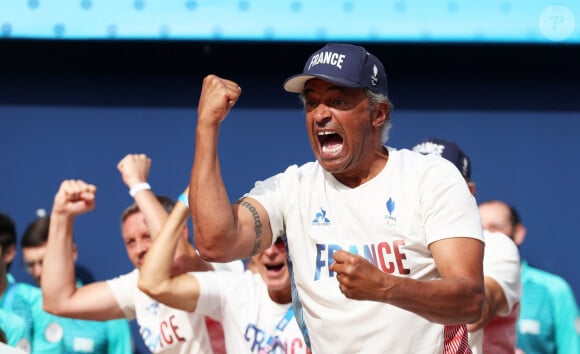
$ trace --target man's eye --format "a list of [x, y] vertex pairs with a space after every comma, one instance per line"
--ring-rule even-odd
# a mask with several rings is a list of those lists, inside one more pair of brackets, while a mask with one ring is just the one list
[[340, 98], [337, 99], [336, 98], [334, 102], [335, 106], [344, 106], [346, 103], [346, 101]]
[[316, 108], [318, 104], [316, 101], [310, 100], [308, 100], [304, 102], [304, 107], [306, 111], [310, 111]]

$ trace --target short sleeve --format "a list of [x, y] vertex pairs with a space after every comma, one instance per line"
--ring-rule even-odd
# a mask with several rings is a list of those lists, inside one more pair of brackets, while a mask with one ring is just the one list
[[138, 289], [138, 280], [139, 274], [137, 268], [131, 272], [109, 280], [107, 280], [107, 284], [111, 290], [119, 306], [129, 321], [135, 319], [135, 301]]

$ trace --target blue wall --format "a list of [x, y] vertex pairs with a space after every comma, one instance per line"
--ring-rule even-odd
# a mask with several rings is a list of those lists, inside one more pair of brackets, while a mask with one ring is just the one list
[[[205, 64], [186, 69], [185, 60], [198, 64], [191, 56], [175, 63], [167, 59], [155, 63], [157, 69], [178, 66], [180, 73], [147, 71], [152, 65], [136, 70], [131, 65], [141, 65], [133, 52], [123, 69], [130, 70], [131, 75], [103, 66], [112, 51], [106, 51], [100, 57], [84, 64], [96, 66], [98, 75], [87, 75], [88, 68], [61, 56], [54, 60], [59, 69], [23, 65], [13, 61], [0, 63], [0, 210], [14, 216], [20, 236], [39, 208], [50, 211], [53, 197], [63, 178], [81, 178], [98, 186], [97, 207], [92, 213], [79, 217], [74, 227], [79, 251], [79, 263], [91, 269], [99, 281], [131, 270], [120, 235], [120, 213], [132, 202], [115, 166], [128, 153], [147, 153], [153, 160], [150, 182], [156, 193], [176, 197], [187, 184], [193, 156], [196, 106], [202, 75], [209, 71], [237, 79], [244, 91], [238, 105], [223, 124], [220, 151], [223, 173], [232, 199], [239, 197], [258, 180], [280, 171], [289, 164], [309, 161], [313, 157], [306, 137], [303, 114], [294, 96], [281, 91], [280, 84], [283, 78], [301, 68], [303, 60], [282, 62], [263, 52], [252, 53], [274, 64], [263, 68], [248, 61], [248, 73], [224, 64], [218, 68]], [[576, 218], [580, 213], [580, 171], [577, 154], [580, 149], [580, 102], [574, 79], [578, 77], [578, 69], [555, 64], [548, 70], [516, 72], [518, 66], [533, 66], [505, 56], [493, 61], [461, 60], [452, 55], [436, 61], [437, 55], [418, 55], [387, 46], [381, 57], [396, 58], [387, 65], [395, 109], [389, 146], [408, 148], [430, 135], [457, 141], [470, 156], [473, 164], [473, 178], [478, 188], [477, 200], [502, 199], [516, 205], [528, 229], [528, 237], [520, 252], [531, 264], [566, 277], [579, 299], [580, 287]], [[31, 283], [18, 258], [12, 269], [17, 279]], [[547, 75], [549, 70], [565, 72], [567, 76]], [[572, 58], [562, 59], [577, 63], [576, 49]], [[144, 349], [135, 331], [138, 349]], [[450, 76], [448, 69], [452, 64], [456, 71]], [[509, 66], [510, 74], [497, 68]], [[498, 69], [500, 74], [485, 77]]]

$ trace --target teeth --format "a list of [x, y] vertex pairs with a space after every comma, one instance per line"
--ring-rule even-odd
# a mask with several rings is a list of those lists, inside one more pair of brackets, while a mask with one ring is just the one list
[[330, 148], [326, 146], [322, 146], [322, 152], [325, 153], [329, 153], [334, 154], [339, 153], [342, 149], [343, 146], [341, 145], [337, 146], [333, 147], [335, 148]]
[[317, 135], [321, 136], [335, 134], [335, 132], [331, 131], [321, 131], [323, 132], [318, 132]]

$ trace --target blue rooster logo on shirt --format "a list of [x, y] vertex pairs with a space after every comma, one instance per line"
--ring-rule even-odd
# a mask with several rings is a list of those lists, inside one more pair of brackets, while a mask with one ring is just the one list
[[327, 225], [331, 222], [330, 221], [326, 216], [326, 210], [321, 207], [319, 212], [316, 213], [314, 218], [311, 222], [315, 225]]

